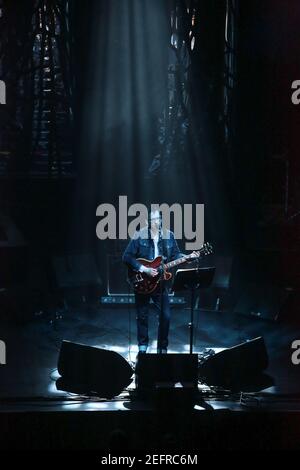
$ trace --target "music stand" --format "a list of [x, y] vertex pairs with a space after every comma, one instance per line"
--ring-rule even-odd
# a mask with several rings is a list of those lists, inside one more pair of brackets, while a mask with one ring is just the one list
[[180, 269], [176, 272], [172, 288], [174, 292], [185, 290], [190, 290], [191, 296], [191, 304], [190, 308], [191, 314], [191, 320], [189, 324], [190, 332], [190, 354], [194, 353], [193, 352], [193, 345], [194, 323], [194, 305], [195, 293], [196, 289], [201, 288], [207, 288], [211, 285], [214, 275], [215, 271], [215, 267], [209, 267], [205, 268]]

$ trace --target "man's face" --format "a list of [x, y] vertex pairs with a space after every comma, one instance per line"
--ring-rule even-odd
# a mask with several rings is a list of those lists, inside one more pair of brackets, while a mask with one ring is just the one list
[[160, 216], [159, 211], [153, 211], [155, 212], [151, 212], [150, 217], [150, 226], [151, 230], [155, 231], [159, 230], [160, 224]]

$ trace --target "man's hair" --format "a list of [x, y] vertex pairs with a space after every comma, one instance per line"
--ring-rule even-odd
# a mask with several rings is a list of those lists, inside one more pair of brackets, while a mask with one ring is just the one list
[[150, 227], [151, 221], [154, 217], [152, 217], [153, 214], [158, 213], [159, 215], [160, 221], [162, 221], [162, 212], [157, 209], [151, 210], [151, 207], [148, 212], [148, 223]]
[[160, 218], [162, 218], [162, 214], [160, 210], [158, 209], [151, 210], [150, 208], [149, 214], [149, 218], [151, 218], [151, 214], [153, 214], [158, 213]]

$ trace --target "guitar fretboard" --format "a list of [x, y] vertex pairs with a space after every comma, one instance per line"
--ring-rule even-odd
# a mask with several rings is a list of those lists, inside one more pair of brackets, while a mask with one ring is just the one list
[[165, 265], [165, 268], [171, 268], [183, 263], [187, 261], [190, 257], [191, 256], [186, 256], [188, 257], [183, 257], [170, 262]]
[[[193, 257], [190, 255], [185, 256], [187, 257], [182, 257], [170, 262], [165, 265], [165, 268], [171, 268], [183, 263], [187, 262], [189, 259], [193, 259], [193, 260], [197, 259], [197, 257]], [[202, 257], [204, 251], [203, 248], [200, 250], [199, 257], [199, 258]]]

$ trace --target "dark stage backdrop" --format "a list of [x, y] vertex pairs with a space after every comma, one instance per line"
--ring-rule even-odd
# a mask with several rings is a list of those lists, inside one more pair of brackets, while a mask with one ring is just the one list
[[[21, 231], [30, 248], [30, 259], [35, 258], [43, 267], [55, 254], [68, 252], [97, 253], [104, 278], [106, 274], [106, 253], [124, 249], [96, 239], [96, 207], [103, 202], [116, 204], [119, 195], [127, 195], [129, 202], [205, 203], [205, 238], [213, 243], [218, 255], [245, 258], [243, 254], [274, 253], [274, 262], [279, 263], [280, 283], [299, 287], [300, 257], [300, 216], [298, 137], [299, 108], [291, 102], [291, 83], [298, 79], [300, 66], [298, 25], [300, 18], [300, 6], [296, 0], [291, 0], [283, 6], [280, 0], [236, 2], [235, 19], [234, 63], [230, 107], [230, 143], [225, 139], [224, 92], [228, 71], [225, 66], [226, 8], [228, 2], [221, 0], [204, 0], [196, 2], [195, 20], [181, 8], [186, 3], [173, 0], [110, 0], [70, 1], [69, 24], [59, 44], [61, 57], [68, 57], [68, 62], [59, 61], [60, 68], [68, 71], [64, 81], [72, 84], [73, 131], [71, 135], [72, 173], [59, 172], [58, 163], [39, 152], [30, 155], [30, 112], [33, 108], [32, 83], [27, 81], [37, 69], [28, 67], [35, 1], [4, 1], [1, 19], [0, 51], [1, 73], [7, 85], [7, 105], [1, 108], [1, 181], [0, 192], [2, 213], [9, 216]], [[31, 169], [41, 168], [46, 163], [46, 173], [39, 180]], [[65, 133], [63, 140], [70, 141], [70, 129], [65, 125]], [[62, 104], [70, 97], [57, 93]], [[250, 266], [237, 262], [247, 272]], [[39, 64], [35, 50], [33, 64]]]
[[[108, 250], [115, 251], [115, 245], [95, 240], [96, 206], [104, 201], [117, 205], [119, 195], [128, 195], [128, 203], [205, 203], [205, 236], [223, 253], [232, 251], [237, 243], [232, 206], [232, 182], [230, 178], [228, 157], [223, 135], [224, 45], [226, 1], [198, 1], [196, 25], [192, 30], [196, 40], [192, 51], [189, 34], [192, 26], [185, 23], [192, 18], [187, 16], [186, 9], [176, 10], [180, 2], [152, 0], [114, 0], [89, 3], [89, 9], [77, 4], [77, 17], [85, 17], [90, 26], [82, 36], [82, 21], [77, 19], [76, 34], [78, 90], [77, 125], [77, 156], [78, 178], [77, 196], [73, 212], [72, 242], [95, 247], [101, 257]], [[178, 27], [171, 26], [173, 13], [177, 11]]]

